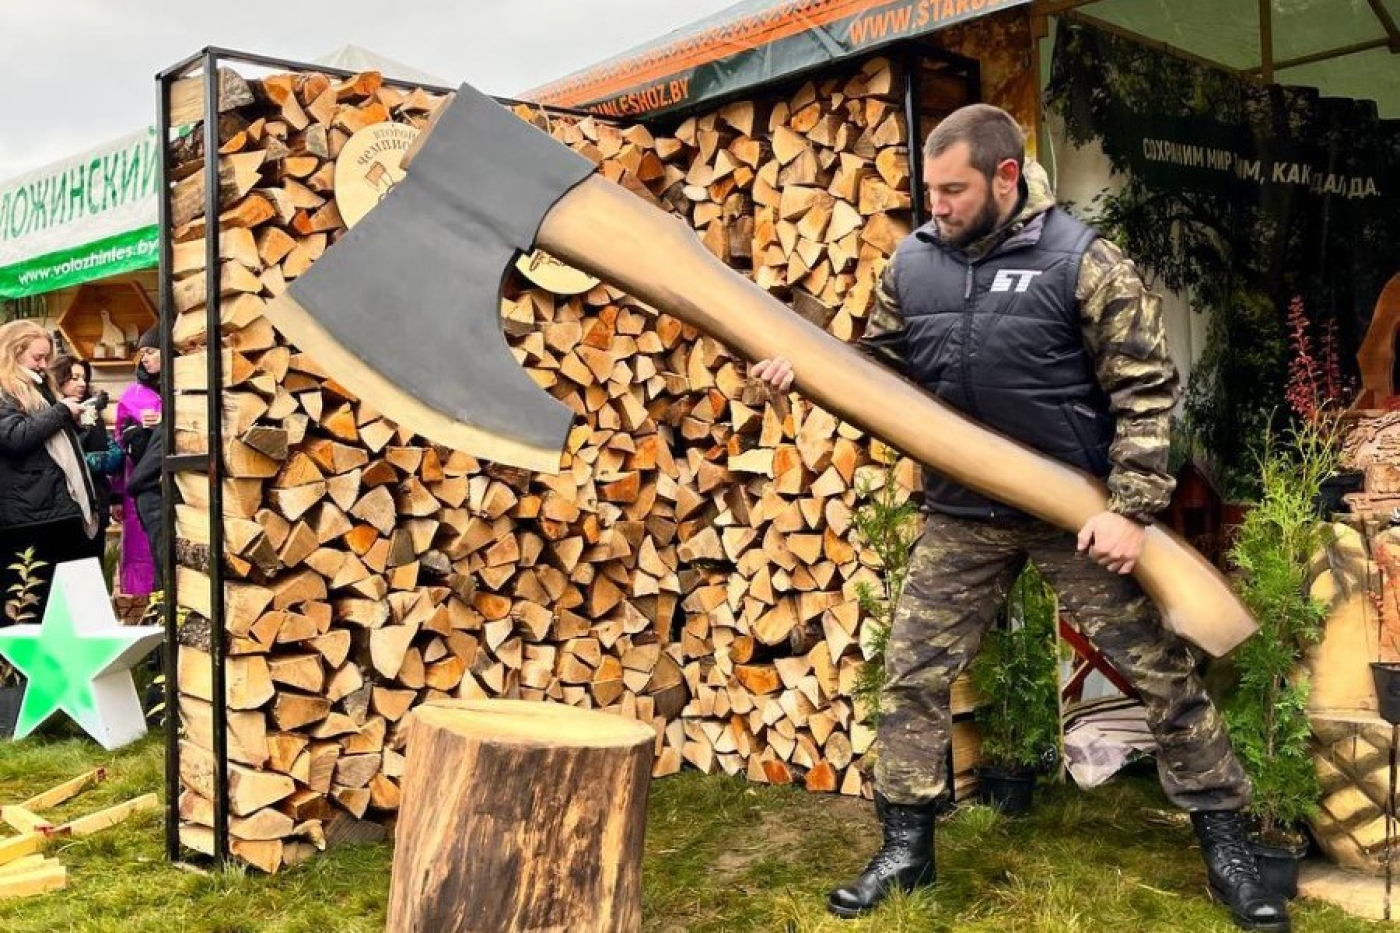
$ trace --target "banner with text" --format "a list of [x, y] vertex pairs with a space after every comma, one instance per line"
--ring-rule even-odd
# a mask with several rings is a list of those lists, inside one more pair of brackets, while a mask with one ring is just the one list
[[1380, 199], [1384, 188], [1395, 183], [1383, 174], [1386, 170], [1378, 151], [1359, 151], [1343, 166], [1317, 144], [1284, 136], [1262, 135], [1244, 125], [1230, 125], [1207, 119], [1180, 117], [1175, 118], [1127, 110], [1115, 113], [1119, 139], [1130, 141], [1123, 152], [1135, 175], [1151, 183], [1212, 190], [1247, 197], [1264, 197], [1270, 187], [1281, 186], [1318, 196], [1357, 199]]
[[17, 298], [51, 291], [157, 264], [159, 251], [157, 185], [159, 151], [154, 128], [148, 128], [0, 185], [0, 298]]
[[660, 40], [520, 95], [525, 99], [558, 106], [579, 108], [613, 117], [648, 116], [685, 109], [825, 65], [872, 52], [893, 43], [925, 35], [984, 15], [1028, 4], [1031, 0], [892, 0], [749, 0]]

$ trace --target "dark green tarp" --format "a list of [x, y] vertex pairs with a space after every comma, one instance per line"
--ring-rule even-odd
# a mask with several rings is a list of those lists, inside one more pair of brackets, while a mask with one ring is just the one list
[[776, 3], [769, 0], [748, 0], [622, 55], [520, 95], [523, 99], [559, 106], [580, 108], [616, 117], [652, 115], [684, 109], [872, 51], [996, 11], [1027, 5], [1031, 0], [794, 0]]

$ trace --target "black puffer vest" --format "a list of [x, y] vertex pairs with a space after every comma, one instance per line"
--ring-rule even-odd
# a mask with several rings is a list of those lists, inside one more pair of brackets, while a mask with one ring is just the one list
[[[1101, 477], [1109, 472], [1108, 450], [1116, 428], [1106, 397], [1096, 381], [1092, 359], [1084, 345], [1075, 294], [1081, 261], [1097, 232], [1054, 208], [1037, 216], [981, 260], [941, 243], [932, 222], [903, 240], [894, 258], [895, 288], [906, 324], [909, 376], [938, 397], [978, 421], [1070, 465]], [[1020, 514], [929, 471], [925, 486], [926, 506], [945, 513], [988, 520]]]

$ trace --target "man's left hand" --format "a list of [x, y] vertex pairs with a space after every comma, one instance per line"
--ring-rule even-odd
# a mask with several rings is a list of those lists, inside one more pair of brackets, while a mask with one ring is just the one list
[[1109, 571], [1121, 574], [1131, 573], [1141, 555], [1145, 541], [1146, 527], [1118, 513], [1106, 511], [1095, 515], [1086, 522], [1078, 534], [1078, 549], [1080, 553], [1086, 553]]

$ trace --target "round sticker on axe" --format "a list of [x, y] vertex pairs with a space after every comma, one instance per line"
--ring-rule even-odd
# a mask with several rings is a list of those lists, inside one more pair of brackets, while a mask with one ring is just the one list
[[561, 261], [545, 251], [537, 249], [529, 254], [522, 254], [516, 263], [517, 269], [536, 285], [557, 295], [572, 295], [589, 291], [598, 284], [599, 280]]
[[392, 122], [383, 122], [360, 129], [345, 142], [336, 160], [333, 183], [336, 205], [347, 227], [352, 227], [379, 202], [406, 173], [400, 166], [402, 156], [419, 134], [419, 130], [409, 125]]

